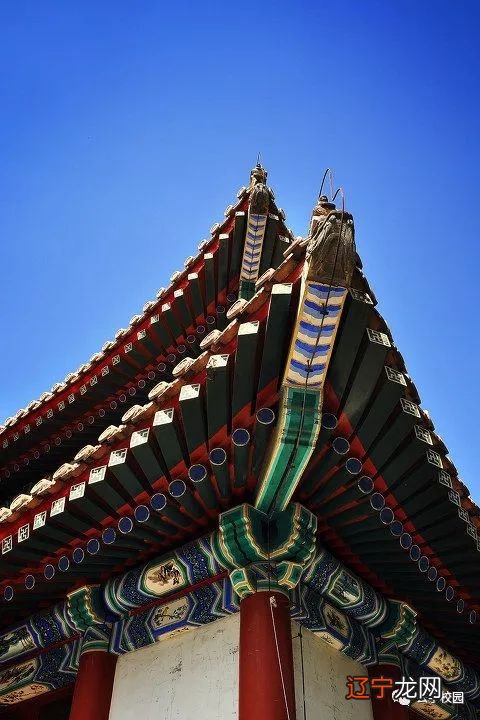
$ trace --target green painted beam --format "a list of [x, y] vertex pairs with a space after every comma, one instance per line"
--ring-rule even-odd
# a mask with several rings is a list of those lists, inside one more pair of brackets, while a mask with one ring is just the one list
[[241, 417], [237, 422], [242, 422], [252, 414], [255, 402], [257, 382], [257, 357], [259, 350], [259, 334], [260, 327], [258, 321], [241, 323], [238, 331], [233, 384], [232, 409], [232, 419], [236, 418], [239, 413], [243, 411]]
[[188, 465], [188, 454], [181, 434], [175, 420], [175, 413], [173, 408], [161, 410], [156, 413], [152, 424], [152, 429], [169, 473], [178, 465], [182, 463]]
[[203, 387], [199, 384], [185, 385], [181, 388], [179, 397], [184, 433], [191, 464], [202, 458], [208, 450], [207, 425], [203, 394]]
[[266, 328], [258, 384], [258, 392], [262, 390], [275, 380], [280, 384], [284, 370], [289, 340], [294, 324], [290, 315], [292, 295], [292, 284], [282, 284], [278, 283], [272, 286], [269, 309], [266, 324]]
[[229, 433], [231, 415], [229, 355], [212, 355], [209, 359], [206, 369], [207, 374], [206, 385], [207, 418], [208, 428], [208, 437], [210, 442], [221, 430], [225, 436]]

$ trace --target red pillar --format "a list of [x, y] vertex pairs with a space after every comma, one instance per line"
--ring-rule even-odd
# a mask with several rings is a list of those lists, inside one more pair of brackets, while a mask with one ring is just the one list
[[[384, 698], [377, 698], [375, 690], [371, 691], [371, 702], [374, 720], [404, 720], [408, 720], [411, 716], [408, 707], [392, 700], [392, 691], [386, 688]], [[402, 675], [400, 669], [394, 665], [381, 664], [368, 667], [368, 672], [370, 681], [374, 678], [385, 678], [392, 679], [394, 683], [402, 679]]]
[[290, 615], [288, 598], [279, 592], [260, 591], [242, 600], [240, 606], [239, 720], [295, 720], [295, 702], [293, 658]]
[[117, 657], [105, 651], [90, 651], [81, 655], [74, 691], [69, 720], [108, 720]]

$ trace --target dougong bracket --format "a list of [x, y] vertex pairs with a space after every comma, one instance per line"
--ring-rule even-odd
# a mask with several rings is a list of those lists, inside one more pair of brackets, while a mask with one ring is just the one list
[[250, 505], [245, 504], [224, 513], [220, 516], [218, 533], [212, 535], [212, 548], [219, 564], [230, 570], [230, 578], [235, 591], [242, 598], [261, 590], [275, 590], [287, 593], [297, 585], [304, 570], [310, 562], [315, 552], [315, 539], [317, 523], [315, 516], [299, 504], [292, 504], [285, 511], [278, 513], [270, 518]]

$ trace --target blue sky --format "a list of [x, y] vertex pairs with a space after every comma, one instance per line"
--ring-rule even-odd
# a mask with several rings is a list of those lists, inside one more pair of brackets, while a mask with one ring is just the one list
[[286, 209], [288, 225], [298, 234], [304, 234], [325, 166], [334, 167], [337, 182], [345, 188], [348, 209], [355, 214], [358, 246], [366, 272], [422, 398], [472, 494], [480, 501], [480, 485], [476, 464], [477, 411], [480, 400], [478, 294], [479, 99], [478, 2], [345, 0], [339, 4], [319, 2], [165, 3], [151, 1], [19, 2], [0, 1], [0, 202], [2, 342], [0, 357], [0, 417], [11, 414], [83, 363], [132, 318], [195, 249], [247, 179], [259, 149], [279, 204]]

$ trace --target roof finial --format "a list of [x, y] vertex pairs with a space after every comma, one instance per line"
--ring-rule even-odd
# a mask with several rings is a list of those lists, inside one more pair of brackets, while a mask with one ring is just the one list
[[250, 181], [249, 190], [259, 184], [266, 185], [267, 176], [267, 172], [261, 164], [261, 156], [259, 151], [257, 157], [257, 162], [255, 167], [251, 170], [250, 177]]

